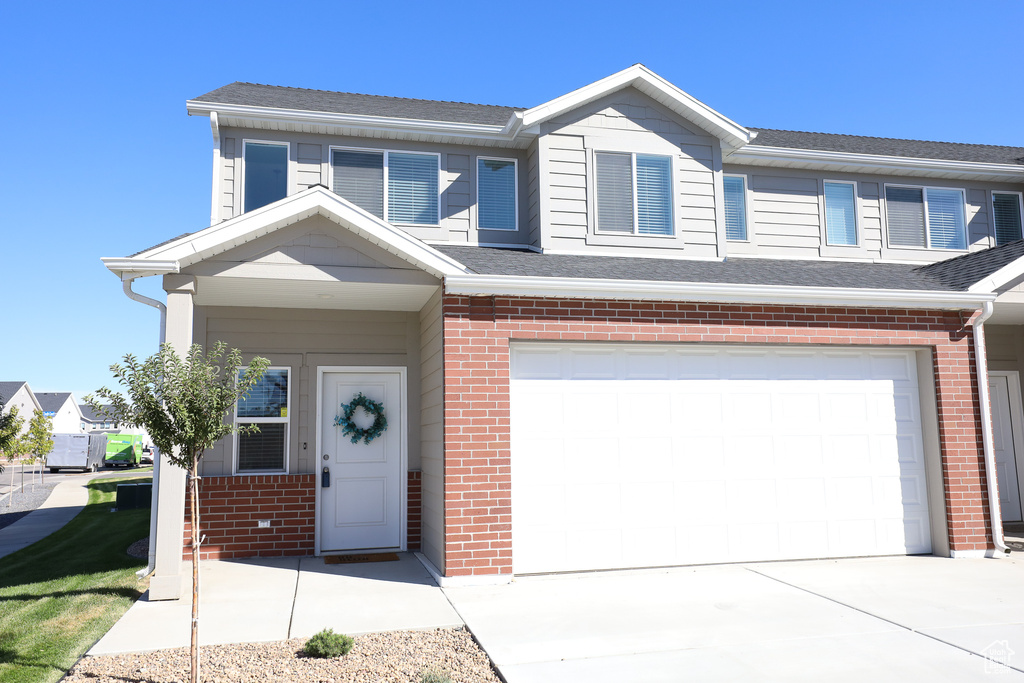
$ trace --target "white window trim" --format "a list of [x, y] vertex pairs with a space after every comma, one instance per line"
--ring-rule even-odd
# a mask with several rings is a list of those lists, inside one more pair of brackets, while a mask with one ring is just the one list
[[292, 406], [292, 372], [290, 366], [269, 366], [266, 370], [285, 370], [287, 374], [287, 406], [288, 414], [286, 418], [244, 418], [240, 423], [237, 412], [237, 400], [233, 412], [233, 424], [242, 425], [267, 423], [286, 424], [284, 443], [283, 463], [284, 467], [280, 470], [239, 470], [239, 449], [240, 435], [236, 432], [233, 436], [233, 444], [232, 471], [235, 476], [260, 476], [290, 474], [290, 453]]
[[998, 245], [995, 223], [995, 195], [999, 194], [1016, 195], [1018, 199], [1018, 204], [1022, 226], [1022, 238], [1024, 238], [1024, 193], [1016, 191], [992, 190], [989, 198], [992, 234], [992, 245]]
[[[843, 249], [859, 249], [863, 242], [860, 199], [858, 185], [856, 181], [843, 180], [837, 180], [825, 178], [822, 182], [821, 189], [821, 193], [823, 212], [823, 222], [825, 245], [830, 248]], [[828, 214], [826, 202], [825, 185], [829, 183], [851, 185], [853, 190], [855, 243], [851, 245], [843, 244], [834, 244], [829, 241], [828, 233], [827, 218]]]
[[239, 198], [240, 200], [239, 213], [245, 213], [246, 164], [246, 150], [249, 143], [261, 144], [278, 146], [286, 148], [286, 197], [292, 194], [291, 187], [292, 170], [291, 155], [291, 142], [283, 141], [243, 138], [242, 145]]
[[725, 217], [724, 188], [724, 178], [739, 178], [743, 180], [744, 186], [744, 201], [745, 239], [741, 240], [731, 239], [727, 237], [726, 229], [723, 224], [723, 233], [727, 243], [736, 244], [752, 244], [753, 240], [751, 238], [753, 230], [753, 215], [752, 210], [753, 202], [751, 186], [749, 174], [735, 173], [723, 173], [723, 201], [722, 205], [723, 209], [723, 222]]
[[[361, 152], [382, 153], [383, 157], [383, 206], [384, 220], [395, 225], [406, 225], [433, 228], [441, 228], [441, 197], [442, 193], [441, 180], [441, 153], [399, 149], [371, 148], [330, 145], [328, 155], [328, 186], [332, 192], [334, 183], [333, 150]], [[389, 157], [390, 153], [428, 155], [434, 156], [436, 160], [436, 171], [438, 195], [437, 200], [437, 223], [397, 223], [390, 220], [388, 183], [389, 177]]]
[[[475, 172], [476, 223], [477, 230], [481, 230], [507, 232], [519, 232], [519, 200], [518, 163], [518, 159], [486, 156], [477, 156]], [[480, 161], [493, 161], [512, 162], [514, 170], [514, 195], [513, 199], [514, 205], [514, 228], [510, 229], [501, 228], [483, 227], [479, 225], [480, 209], [480, 195], [479, 190], [480, 178], [479, 167]]]
[[[594, 161], [594, 186], [595, 190], [594, 213], [594, 230], [596, 235], [607, 236], [623, 236], [645, 238], [668, 239], [675, 239], [677, 235], [674, 206], [676, 197], [674, 171], [675, 156], [668, 154], [661, 154], [657, 153], [595, 149], [592, 157]], [[633, 221], [632, 232], [604, 230], [599, 230], [599, 215], [596, 180], [597, 174], [597, 154], [610, 154], [629, 155], [631, 159], [633, 210]], [[671, 232], [667, 234], [639, 233], [639, 210], [637, 196], [637, 168], [636, 159], [638, 154], [644, 156], [661, 157], [669, 159], [669, 221], [671, 228]]]
[[[970, 248], [966, 190], [961, 187], [935, 186], [898, 183], [883, 183], [881, 196], [883, 219], [885, 223], [885, 243], [887, 248], [892, 250], [923, 251], [946, 253], [966, 253]], [[925, 246], [895, 245], [890, 242], [889, 235], [887, 197], [887, 191], [888, 187], [918, 189], [922, 190], [925, 237]], [[962, 197], [963, 222], [964, 230], [963, 234], [965, 247], [961, 249], [949, 249], [931, 246], [931, 231], [928, 213], [928, 200], [927, 193], [928, 189], [947, 191], [958, 191]]]

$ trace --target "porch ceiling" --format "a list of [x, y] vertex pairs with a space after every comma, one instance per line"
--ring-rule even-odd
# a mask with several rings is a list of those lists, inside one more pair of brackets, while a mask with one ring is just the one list
[[195, 304], [203, 306], [217, 306], [365, 310], [419, 311], [437, 290], [440, 283], [347, 282], [326, 280], [284, 280], [280, 279], [198, 276], [196, 280]]

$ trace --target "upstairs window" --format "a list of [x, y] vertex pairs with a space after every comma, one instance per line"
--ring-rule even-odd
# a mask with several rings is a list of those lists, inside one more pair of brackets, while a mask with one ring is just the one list
[[244, 212], [248, 212], [283, 198], [287, 195], [288, 144], [245, 141], [243, 147], [244, 183], [243, 191], [244, 201]]
[[747, 228], [746, 176], [723, 176], [724, 190], [724, 204], [726, 239], [732, 241], [744, 241], [748, 239]]
[[439, 225], [439, 155], [430, 153], [418, 153], [333, 149], [331, 156], [333, 178], [332, 191], [372, 214], [393, 223]]
[[517, 181], [515, 160], [478, 157], [477, 162], [477, 221], [479, 229], [503, 230], [512, 231], [517, 229]]
[[622, 153], [596, 152], [595, 156], [596, 172], [597, 226], [598, 231], [646, 235], [660, 235], [669, 236], [673, 234], [671, 202], [671, 157], [665, 156]]
[[[237, 434], [236, 472], [285, 472], [287, 468], [287, 458], [289, 435], [289, 380], [290, 370], [286, 368], [269, 368], [247, 397], [237, 402], [235, 422], [238, 427], [256, 423], [260, 431], [252, 434]], [[239, 371], [240, 378], [245, 371]]]
[[964, 195], [962, 190], [924, 187], [886, 186], [885, 191], [889, 246], [916, 247], [920, 248], [966, 250], [965, 207]]
[[828, 245], [843, 246], [856, 246], [858, 242], [856, 222], [856, 215], [855, 184], [850, 182], [824, 181], [824, 196], [826, 239]]
[[992, 196], [994, 228], [997, 246], [1022, 238], [1022, 193], [1006, 192], [993, 192]]

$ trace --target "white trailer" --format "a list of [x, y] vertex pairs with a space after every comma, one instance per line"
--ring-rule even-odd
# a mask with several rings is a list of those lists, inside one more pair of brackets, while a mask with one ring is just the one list
[[103, 466], [103, 458], [105, 453], [106, 435], [96, 435], [102, 438], [96, 438], [86, 434], [53, 434], [54, 447], [46, 457], [46, 465], [53, 474], [62, 469], [80, 469], [84, 471], [96, 471]]

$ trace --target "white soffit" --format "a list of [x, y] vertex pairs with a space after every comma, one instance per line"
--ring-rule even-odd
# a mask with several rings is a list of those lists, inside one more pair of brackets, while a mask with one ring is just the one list
[[866, 173], [966, 180], [983, 180], [1001, 182], [1024, 182], [1024, 166], [1008, 164], [973, 162], [865, 154], [857, 153], [772, 147], [752, 144], [727, 154], [723, 162], [728, 164], [821, 170], [837, 173]]
[[318, 214], [330, 219], [358, 236], [438, 278], [451, 274], [462, 274], [468, 272], [464, 266], [405, 232], [377, 218], [322, 187], [313, 187], [246, 214], [151, 249], [126, 259], [103, 259], [107, 267], [118, 274], [145, 270], [148, 264], [159, 263], [177, 267], [161, 272], [174, 272]]
[[203, 276], [197, 278], [195, 304], [205, 306], [242, 306], [246, 307], [365, 310], [419, 311], [437, 291], [438, 285], [398, 284], [371, 282], [335, 282]]

